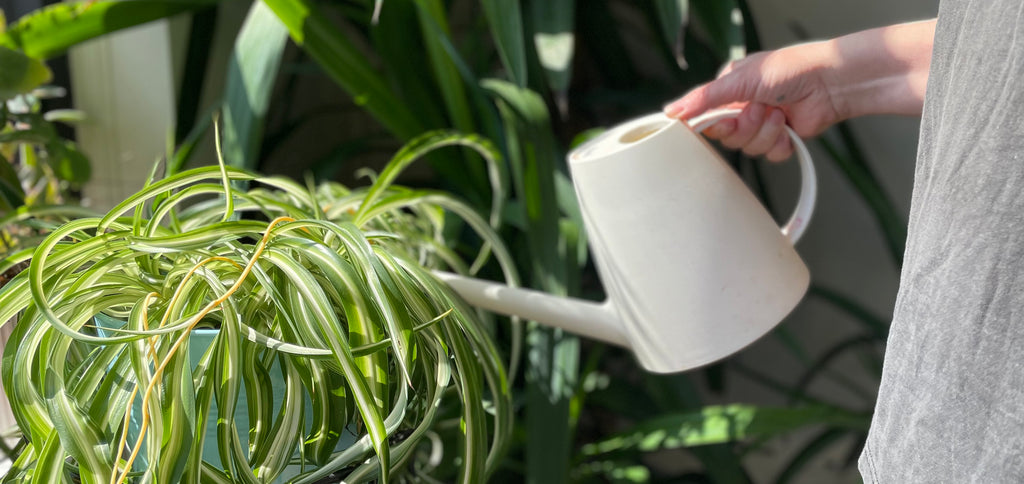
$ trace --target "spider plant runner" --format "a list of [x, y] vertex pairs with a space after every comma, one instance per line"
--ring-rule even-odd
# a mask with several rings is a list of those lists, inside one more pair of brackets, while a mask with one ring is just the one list
[[[499, 463], [511, 435], [513, 409], [505, 366], [479, 316], [431, 274], [434, 268], [474, 274], [492, 254], [512, 284], [517, 281], [511, 261], [495, 232], [503, 196], [494, 147], [477, 137], [435, 133], [416, 139], [400, 151], [368, 188], [353, 190], [332, 183], [309, 189], [287, 179], [261, 176], [222, 165], [199, 168], [154, 181], [102, 217], [82, 218], [54, 227], [38, 246], [12, 254], [0, 262], [0, 273], [29, 261], [29, 267], [0, 288], [0, 320], [16, 326], [3, 354], [2, 377], [22, 437], [4, 482], [165, 483], [359, 482], [416, 479], [446, 468], [458, 482], [484, 482]], [[462, 202], [440, 191], [406, 189], [392, 184], [401, 170], [430, 150], [451, 144], [472, 148], [488, 160], [495, 200], [489, 222]], [[443, 233], [455, 214], [484, 241], [471, 263], [447, 246]], [[205, 344], [195, 334], [202, 326], [219, 329]], [[232, 187], [238, 181], [258, 187], [246, 191]]]

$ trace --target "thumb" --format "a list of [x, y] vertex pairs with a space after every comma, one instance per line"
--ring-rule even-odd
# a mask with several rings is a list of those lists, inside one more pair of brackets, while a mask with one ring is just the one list
[[740, 101], [752, 101], [739, 80], [737, 76], [728, 74], [694, 89], [682, 97], [664, 107], [665, 114], [671, 118], [687, 119], [719, 106]]

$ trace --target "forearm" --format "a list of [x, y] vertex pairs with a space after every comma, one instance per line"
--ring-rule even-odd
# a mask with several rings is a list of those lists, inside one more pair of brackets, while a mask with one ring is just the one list
[[885, 27], [859, 32], [821, 43], [825, 55], [832, 59], [832, 67], [824, 76], [836, 111], [843, 119], [874, 114], [921, 115], [931, 58], [935, 20], [929, 20]]
[[[699, 86], [663, 108], [667, 116], [683, 119], [689, 119], [709, 110], [725, 106], [743, 108], [743, 114], [735, 119], [721, 121], [704, 132], [729, 147], [742, 147], [748, 155], [769, 154], [771, 159], [780, 159], [788, 155], [788, 137], [780, 130], [783, 122], [802, 137], [816, 136], [829, 127], [845, 119], [872, 114], [921, 115], [931, 59], [935, 21], [922, 21], [869, 30], [826, 41], [801, 44], [777, 50], [757, 53], [727, 65], [715, 80]], [[776, 144], [769, 143], [774, 131], [778, 131]]]

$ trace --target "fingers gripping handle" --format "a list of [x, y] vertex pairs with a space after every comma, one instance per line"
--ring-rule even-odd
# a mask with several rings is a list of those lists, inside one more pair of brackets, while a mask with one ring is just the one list
[[[807, 147], [799, 136], [787, 125], [785, 128], [793, 143], [794, 150], [801, 170], [801, 189], [798, 201], [793, 214], [788, 221], [781, 229], [782, 233], [793, 245], [799, 240], [810, 220], [816, 200], [817, 192], [817, 185], [815, 169]], [[738, 109], [726, 109], [722, 110], [711, 111], [691, 119], [687, 123], [695, 132], [700, 132], [717, 122], [724, 119], [738, 117], [742, 111]]]

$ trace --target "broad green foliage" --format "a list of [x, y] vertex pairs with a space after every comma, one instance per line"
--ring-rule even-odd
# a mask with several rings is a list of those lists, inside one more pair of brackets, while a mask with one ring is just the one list
[[29, 57], [23, 53], [7, 47], [0, 46], [0, 101], [5, 101], [17, 95], [27, 93], [52, 78], [52, 72], [43, 62]]
[[539, 62], [544, 71], [548, 84], [555, 95], [560, 114], [564, 117], [568, 114], [568, 90], [571, 76], [576, 40], [574, 31], [575, 13], [575, 0], [553, 0], [542, 2], [530, 2], [534, 27], [533, 40]]
[[711, 45], [715, 47], [720, 57], [729, 60], [736, 60], [745, 56], [747, 51], [747, 37], [744, 32], [744, 23], [749, 20], [742, 14], [741, 5], [746, 2], [738, 0], [693, 0], [688, 3], [688, 9], [678, 8], [679, 15], [686, 14], [688, 10], [692, 10], [693, 14], [705, 20], [704, 24], [712, 41]]
[[211, 6], [220, 0], [97, 0], [89, 1], [53, 4], [23, 17], [9, 26], [0, 37], [0, 45], [18, 49], [30, 57], [37, 59], [48, 59], [63, 54], [68, 48], [90, 39], [119, 30], [177, 14]]
[[[151, 183], [102, 217], [83, 218], [53, 228], [37, 248], [17, 253], [0, 263], [0, 273], [27, 260], [30, 267], [0, 289], [0, 321], [17, 322], [4, 354], [2, 374], [25, 444], [5, 481], [59, 482], [77, 474], [83, 482], [272, 482], [289, 468], [290, 482], [310, 483], [336, 472], [352, 483], [431, 471], [434, 451], [459, 462], [458, 482], [482, 483], [498, 464], [511, 434], [512, 405], [503, 362], [472, 310], [431, 274], [431, 267], [466, 272], [468, 264], [443, 244], [444, 212], [456, 214], [477, 231], [504, 266], [511, 261], [490, 225], [457, 199], [440, 192], [407, 189], [390, 184], [403, 167], [440, 145], [467, 145], [495, 164], [497, 155], [487, 142], [469, 137], [432, 133], [401, 151], [371, 187], [354, 190], [330, 183], [311, 191], [285, 179], [259, 176], [229, 167], [197, 168]], [[440, 448], [426, 436], [454, 414], [460, 431], [456, 447]], [[209, 349], [191, 346], [193, 329], [212, 326], [220, 329]], [[248, 408], [249, 428], [238, 428], [233, 416], [241, 404]], [[203, 459], [204, 449], [215, 447], [222, 463], [219, 469]], [[216, 441], [207, 441], [202, 430], [216, 422]], [[355, 441], [336, 451], [339, 439], [355, 431]], [[270, 386], [270, 372], [280, 372], [283, 388]], [[230, 187], [237, 180], [258, 187], [244, 192]], [[203, 353], [196, 367], [190, 361], [189, 350]]]
[[527, 81], [527, 58], [522, 13], [519, 1], [509, 0], [481, 0], [481, 6], [490, 27], [496, 49], [509, 78], [520, 87], [526, 87]]
[[840, 427], [866, 431], [869, 421], [866, 416], [852, 414], [833, 407], [813, 406], [788, 408], [774, 407], [762, 407], [738, 405], [709, 406], [695, 412], [662, 415], [640, 423], [625, 433], [594, 443], [585, 445], [582, 449], [583, 455], [607, 458], [609, 454], [634, 451], [649, 452], [666, 449], [732, 442], [750, 438], [766, 439], [812, 424], [828, 424]]
[[262, 2], [254, 2], [236, 41], [232, 56], [229, 60], [223, 107], [223, 117], [225, 126], [224, 157], [227, 164], [244, 168], [255, 168], [270, 100], [281, 59], [288, 37], [288, 31], [272, 11]]
[[687, 24], [689, 20], [689, 0], [653, 0], [662, 34], [667, 45], [672, 45], [677, 64], [682, 68], [687, 68], [687, 63], [684, 54], [684, 40]]
[[334, 27], [323, 12], [310, 0], [265, 0], [266, 4], [275, 12], [288, 29], [294, 41], [301, 46], [322, 66], [328, 74], [351, 94], [357, 103], [369, 111], [383, 124], [400, 138], [407, 140], [423, 132], [423, 125], [414, 117], [412, 112], [389, 90], [380, 75], [350, 39], [341, 31]]
[[25, 196], [24, 190], [21, 186], [21, 182], [16, 171], [7, 159], [0, 159], [0, 205], [5, 211], [9, 211], [17, 207], [23, 205]]
[[[31, 92], [17, 95], [3, 102], [0, 108], [0, 218], [16, 217], [29, 212], [32, 208], [74, 203], [74, 191], [91, 178], [91, 163], [74, 143], [61, 137], [56, 129], [55, 122], [73, 123], [83, 119], [85, 115], [75, 110], [42, 111], [42, 99], [61, 95], [63, 90], [49, 87], [33, 87]], [[30, 247], [37, 239], [39, 229], [28, 224], [5, 227], [0, 223], [0, 255], [22, 247]], [[83, 213], [78, 209], [69, 209], [71, 215]]]
[[[495, 100], [505, 126], [513, 184], [521, 201], [519, 218], [523, 221], [527, 247], [532, 255], [529, 264], [532, 285], [553, 294], [566, 295], [577, 291], [571, 284], [579, 270], [575, 258], [564, 256], [577, 247], [572, 239], [582, 231], [582, 219], [562, 219], [560, 212], [575, 213], [577, 204], [574, 197], [568, 200], [569, 207], [560, 207], [556, 190], [558, 152], [552, 132], [548, 111], [542, 99], [534, 92], [503, 81], [488, 79], [481, 84]], [[527, 338], [529, 366], [526, 375], [527, 475], [539, 476], [546, 482], [561, 482], [568, 476], [566, 464], [571, 457], [570, 405], [578, 380], [579, 339], [558, 329], [542, 327], [534, 323], [529, 326]]]

